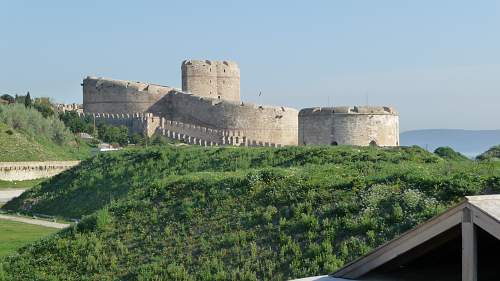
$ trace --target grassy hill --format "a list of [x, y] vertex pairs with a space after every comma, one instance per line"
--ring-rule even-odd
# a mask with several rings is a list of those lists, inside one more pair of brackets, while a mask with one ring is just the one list
[[23, 246], [55, 232], [57, 229], [17, 222], [10, 221], [6, 220], [0, 220], [0, 258], [9, 255], [14, 254], [17, 249]]
[[500, 159], [500, 145], [498, 145], [492, 147], [485, 152], [481, 154], [477, 157], [478, 160], [483, 161], [499, 161]]
[[81, 159], [89, 156], [91, 148], [88, 143], [78, 140], [74, 136], [59, 118], [54, 115], [45, 116], [33, 107], [26, 107], [20, 104], [13, 104], [11, 105], [0, 105], [0, 162], [19, 161], [37, 161], [60, 160], [68, 160]]
[[185, 148], [164, 148], [136, 149], [101, 155], [85, 161], [79, 166], [33, 188], [21, 197], [8, 203], [4, 208], [26, 212], [38, 212], [69, 217], [85, 217], [77, 226], [23, 248], [1, 262], [0, 277], [6, 280], [278, 280], [329, 273], [373, 248], [437, 214], [466, 195], [500, 192], [500, 166], [493, 162], [449, 161], [417, 148], [384, 149], [341, 147], [302, 147], [275, 149], [257, 148], [221, 148], [209, 149], [189, 147]]
[[78, 146], [73, 142], [70, 144], [62, 145], [58, 145], [50, 141], [41, 138], [31, 137], [21, 132], [15, 130], [5, 124], [0, 123], [0, 162], [34, 161], [67, 160], [81, 159], [90, 155], [90, 147], [87, 143], [83, 142]]

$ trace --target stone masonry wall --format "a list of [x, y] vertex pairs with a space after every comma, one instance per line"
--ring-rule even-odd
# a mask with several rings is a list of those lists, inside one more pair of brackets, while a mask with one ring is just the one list
[[214, 98], [233, 101], [240, 101], [240, 70], [237, 63], [229, 61], [192, 60], [184, 60], [181, 65], [182, 77], [182, 91], [198, 96]]
[[44, 178], [48, 178], [58, 174], [79, 164], [81, 161], [49, 161], [45, 162], [0, 162], [0, 180], [9, 181], [30, 180]]
[[117, 126], [123, 125], [128, 127], [131, 134], [135, 133], [146, 134], [150, 137], [157, 134], [176, 140], [182, 141], [190, 144], [194, 144], [206, 146], [220, 146], [224, 145], [239, 146], [259, 146], [280, 147], [285, 144], [264, 141], [252, 139], [245, 136], [243, 131], [235, 130], [226, 130], [214, 129], [181, 122], [168, 120], [162, 117], [153, 116], [151, 113], [147, 114], [108, 114], [102, 113], [94, 114], [80, 114], [80, 117], [83, 118], [90, 115], [95, 119], [97, 123], [102, 122], [112, 125]]
[[247, 138], [265, 143], [273, 143], [285, 145], [297, 145], [298, 135], [298, 111], [293, 108], [260, 106], [253, 104], [227, 101], [216, 99], [199, 97], [178, 92], [172, 92], [163, 99], [167, 119], [215, 129], [226, 130], [241, 131]]
[[96, 123], [103, 122], [110, 125], [117, 126], [126, 126], [129, 130], [129, 134], [136, 134], [146, 135], [150, 137], [154, 135], [157, 129], [161, 124], [161, 117], [155, 116], [151, 113], [118, 114], [100, 113], [83, 113], [78, 115], [82, 118], [89, 116], [96, 119]]
[[149, 112], [161, 115], [163, 109], [157, 104], [166, 94], [174, 90], [171, 87], [145, 83], [94, 77], [87, 77], [83, 82], [83, 108], [85, 113], [101, 113], [103, 112], [113, 114], [129, 114], [138, 112], [143, 113]]
[[300, 110], [299, 119], [299, 144], [304, 145], [350, 145], [367, 146], [371, 144], [381, 146], [399, 146], [399, 115], [395, 110], [389, 107], [336, 107], [332, 108], [312, 108]]

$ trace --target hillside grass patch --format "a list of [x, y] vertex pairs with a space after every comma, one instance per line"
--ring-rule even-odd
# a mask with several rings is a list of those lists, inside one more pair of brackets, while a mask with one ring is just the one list
[[35, 225], [28, 224], [24, 223], [5, 220], [0, 219], [0, 258], [10, 255], [15, 253], [16, 250], [30, 243], [40, 239], [40, 238], [45, 237], [58, 231], [58, 229], [51, 228]]

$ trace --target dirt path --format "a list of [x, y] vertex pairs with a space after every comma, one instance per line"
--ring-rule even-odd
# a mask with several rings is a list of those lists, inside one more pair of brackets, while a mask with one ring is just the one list
[[65, 224], [47, 221], [28, 218], [15, 216], [7, 215], [0, 214], [0, 219], [13, 221], [31, 224], [37, 225], [54, 228], [62, 229], [70, 226], [69, 224]]

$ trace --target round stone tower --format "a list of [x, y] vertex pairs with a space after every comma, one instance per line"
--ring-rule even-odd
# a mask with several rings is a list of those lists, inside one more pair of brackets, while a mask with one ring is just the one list
[[383, 146], [399, 146], [399, 115], [392, 107], [381, 107], [359, 106], [347, 107], [311, 108], [302, 109], [299, 113], [299, 145], [347, 145], [366, 146], [370, 145]]
[[217, 69], [217, 87], [218, 95], [223, 99], [236, 101], [240, 101], [240, 71], [239, 67], [236, 62], [226, 61], [216, 61]]
[[233, 101], [240, 101], [240, 71], [237, 63], [228, 61], [192, 60], [184, 60], [181, 67], [182, 73], [182, 90], [198, 96], [208, 97]]

